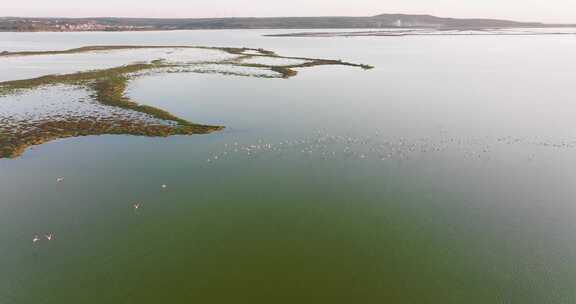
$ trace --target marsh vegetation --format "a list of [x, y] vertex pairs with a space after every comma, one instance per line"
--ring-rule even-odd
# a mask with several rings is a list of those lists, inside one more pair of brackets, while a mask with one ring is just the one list
[[[119, 134], [161, 137], [177, 135], [205, 134], [221, 130], [223, 126], [197, 124], [158, 108], [141, 104], [129, 98], [125, 92], [131, 79], [152, 73], [211, 73], [249, 77], [286, 79], [298, 75], [298, 69], [328, 65], [337, 65], [372, 69], [372, 66], [357, 64], [336, 60], [281, 56], [271, 51], [251, 48], [221, 48], [198, 46], [87, 46], [68, 50], [52, 51], [42, 51], [2, 52], [0, 57], [68, 55], [95, 52], [127, 51], [139, 49], [167, 49], [210, 50], [222, 52], [234, 56], [226, 59], [201, 61], [170, 61], [163, 58], [153, 58], [146, 62], [139, 62], [111, 68], [63, 74], [48, 75], [27, 79], [0, 82], [0, 98], [7, 98], [36, 89], [57, 86], [66, 86], [79, 87], [89, 92], [92, 100], [111, 109], [121, 109], [127, 112], [136, 112], [144, 115], [149, 119], [136, 118], [127, 114], [112, 119], [89, 115], [61, 115], [35, 120], [22, 120], [0, 125], [0, 157], [16, 157], [22, 154], [28, 147], [56, 139], [88, 135]], [[260, 58], [268, 60], [264, 63], [246, 61]], [[280, 62], [275, 64], [269, 60]]]

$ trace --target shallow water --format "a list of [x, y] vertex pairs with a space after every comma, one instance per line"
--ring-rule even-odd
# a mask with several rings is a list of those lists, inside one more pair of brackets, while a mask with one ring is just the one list
[[175, 62], [195, 63], [202, 61], [220, 61], [234, 58], [236, 56], [217, 50], [195, 49], [149, 49], [115, 50], [100, 51], [85, 53], [68, 54], [6, 57], [0, 57], [0, 64], [4, 67], [0, 72], [0, 81], [16, 80], [33, 78], [51, 74], [65, 74], [84, 71], [109, 68], [141, 62], [148, 62], [159, 59]]
[[[571, 59], [576, 40], [566, 36], [532, 36], [300, 38], [265, 38], [260, 35], [287, 31], [185, 31], [162, 33], [0, 33], [0, 50], [62, 49], [97, 44], [181, 44], [267, 48], [287, 56], [330, 58], [374, 65], [376, 69], [368, 71], [345, 67], [319, 67], [303, 70], [297, 77], [286, 80], [195, 74], [150, 75], [132, 82], [128, 94], [135, 100], [165, 109], [193, 122], [228, 126], [224, 132], [208, 135], [159, 139], [128, 136], [100, 136], [57, 141], [34, 148], [15, 160], [0, 159], [0, 303], [84, 303], [279, 302], [504, 303], [573, 303], [576, 299], [576, 209], [573, 202], [576, 192], [576, 132], [572, 88], [576, 61]], [[32, 236], [54, 232], [55, 240], [32, 243]], [[137, 212], [131, 205], [141, 203]]]

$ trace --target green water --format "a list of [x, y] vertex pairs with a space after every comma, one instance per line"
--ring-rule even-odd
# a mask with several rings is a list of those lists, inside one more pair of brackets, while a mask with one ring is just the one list
[[[163, 33], [1, 34], [0, 49], [57, 49], [94, 44], [193, 44], [262, 47], [287, 55], [343, 59], [377, 66], [371, 72], [343, 67], [324, 67], [305, 70], [295, 79], [277, 80], [190, 74], [157, 75], [139, 79], [130, 85], [129, 93], [134, 99], [166, 109], [193, 122], [227, 125], [226, 131], [210, 135], [159, 139], [125, 136], [98, 136], [59, 141], [40, 146], [13, 160], [0, 160], [0, 304], [57, 303], [467, 303], [574, 303], [576, 299], [576, 171], [573, 75], [576, 65], [571, 52], [576, 43], [570, 37], [441, 37], [326, 39], [264, 38], [261, 31], [192, 31]], [[33, 235], [54, 232], [55, 240], [32, 243]], [[253, 148], [249, 156], [244, 147], [271, 144], [277, 150]], [[131, 205], [140, 202], [137, 212]]]

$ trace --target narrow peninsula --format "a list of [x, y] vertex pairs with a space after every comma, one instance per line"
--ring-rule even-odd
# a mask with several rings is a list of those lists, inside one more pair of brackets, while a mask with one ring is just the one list
[[[164, 50], [166, 56], [158, 58], [151, 58], [145, 62], [135, 62], [115, 67], [64, 74], [45, 75], [33, 78], [0, 82], [0, 104], [15, 101], [11, 99], [37, 91], [54, 89], [58, 90], [69, 89], [82, 91], [87, 96], [68, 101], [63, 110], [41, 113], [4, 113], [0, 110], [0, 158], [12, 158], [20, 156], [27, 148], [57, 139], [93, 135], [117, 134], [159, 137], [179, 135], [206, 134], [222, 130], [224, 126], [210, 125], [194, 123], [158, 108], [141, 104], [131, 99], [126, 92], [129, 82], [134, 79], [145, 75], [165, 73], [204, 73], [275, 79], [287, 79], [297, 75], [299, 69], [318, 66], [335, 65], [372, 69], [370, 65], [356, 64], [337, 60], [282, 56], [264, 49], [191, 46], [89, 46], [67, 50], [51, 51], [25, 51], [0, 53], [0, 60], [13, 57], [41, 56], [80, 55], [107, 52], [112, 56], [117, 52], [129, 52], [137, 50]], [[206, 51], [219, 54], [216, 59], [188, 59], [193, 51]], [[184, 57], [173, 56], [176, 52]]]

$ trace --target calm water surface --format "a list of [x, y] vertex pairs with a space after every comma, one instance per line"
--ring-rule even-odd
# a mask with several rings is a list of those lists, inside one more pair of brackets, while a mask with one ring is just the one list
[[[158, 139], [127, 136], [100, 136], [57, 141], [30, 150], [21, 158], [0, 162], [0, 304], [55, 303], [353, 303], [576, 303], [576, 126], [573, 88], [576, 40], [566, 36], [519, 36], [368, 38], [264, 38], [261, 34], [283, 31], [184, 31], [159, 33], [68, 33], [0, 34], [0, 50], [60, 49], [97, 44], [180, 44], [261, 47], [286, 55], [341, 59], [377, 66], [371, 71], [341, 67], [323, 67], [304, 70], [297, 78], [282, 80], [191, 74], [158, 75], [141, 78], [131, 84], [128, 95], [141, 102], [163, 108], [194, 122], [227, 125], [226, 131], [212, 135]], [[32, 244], [33, 234], [54, 233], [56, 239]], [[250, 155], [243, 147], [273, 144], [276, 150], [252, 148]], [[142, 202], [136, 213], [131, 204]]]

